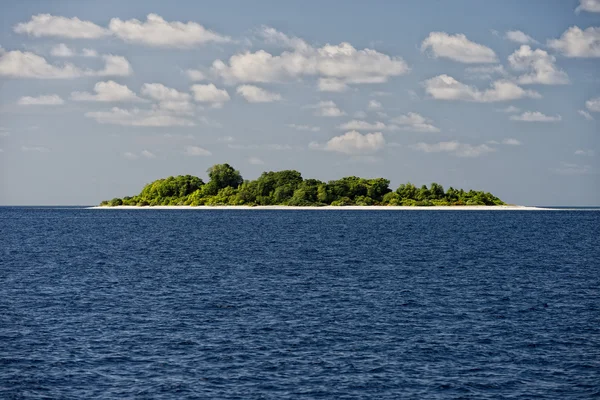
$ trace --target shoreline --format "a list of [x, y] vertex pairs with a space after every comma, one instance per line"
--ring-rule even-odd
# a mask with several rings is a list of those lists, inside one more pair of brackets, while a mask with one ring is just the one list
[[107, 206], [96, 206], [90, 207], [87, 209], [144, 210], [148, 210], [152, 209], [159, 210], [387, 210], [391, 211], [412, 210], [451, 210], [474, 211], [486, 211], [490, 210], [497, 211], [542, 211], [557, 210], [549, 208], [517, 205], [503, 205], [501, 206], [323, 206], [319, 207], [313, 206], [140, 206], [115, 206], [111, 207]]

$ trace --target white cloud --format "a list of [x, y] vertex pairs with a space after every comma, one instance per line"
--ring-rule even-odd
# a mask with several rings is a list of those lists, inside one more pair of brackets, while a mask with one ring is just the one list
[[381, 122], [370, 123], [366, 121], [358, 120], [352, 120], [348, 122], [340, 125], [336, 128], [343, 130], [363, 131], [386, 130], [397, 128], [398, 127], [390, 127], [385, 124]]
[[60, 105], [64, 104], [64, 100], [58, 95], [54, 94], [55, 95], [43, 95], [36, 97], [25, 96], [20, 98], [16, 104], [23, 105]]
[[513, 30], [515, 31], [507, 31], [505, 37], [509, 40], [516, 43], [525, 44], [533, 44], [538, 42], [530, 36], [521, 31], [517, 30]]
[[143, 150], [141, 153], [141, 154], [143, 157], [151, 159], [157, 157], [153, 153], [147, 150]]
[[230, 97], [227, 91], [223, 89], [218, 89], [215, 85], [211, 83], [212, 84], [197, 84], [191, 86], [191, 91], [193, 92], [195, 101], [203, 103], [211, 103], [215, 107], [220, 107], [224, 103], [230, 100]]
[[320, 127], [315, 126], [303, 125], [292, 124], [288, 124], [287, 126], [296, 130], [301, 131], [305, 131], [316, 132], [320, 131]]
[[139, 155], [135, 153], [131, 152], [127, 152], [123, 153], [124, 157], [131, 160], [135, 160], [141, 157], [148, 158], [146, 159], [151, 159], [156, 158], [155, 154], [147, 150], [142, 150]]
[[593, 116], [591, 114], [584, 110], [578, 110], [577, 112], [587, 120], [594, 120]]
[[399, 126], [403, 130], [419, 132], [428, 133], [435, 133], [441, 130], [430, 123], [433, 122], [417, 113], [410, 112], [410, 113], [392, 119], [391, 121]]
[[265, 163], [260, 158], [254, 157], [250, 157], [248, 160], [249, 163], [253, 165], [264, 165]]
[[143, 95], [151, 98], [157, 101], [185, 101], [190, 100], [191, 96], [187, 93], [181, 92], [175, 89], [171, 88], [159, 83], [145, 83], [142, 87], [141, 92]]
[[501, 143], [505, 145], [518, 146], [522, 144], [519, 140], [512, 138], [505, 138], [507, 139], [503, 139], [503, 140]]
[[236, 92], [243, 97], [250, 103], [259, 103], [272, 102], [281, 100], [281, 95], [277, 93], [274, 93], [253, 85], [244, 85], [237, 87]]
[[410, 69], [400, 57], [392, 57], [371, 49], [356, 50], [350, 43], [342, 43], [338, 45], [326, 44], [318, 49], [297, 38], [290, 38], [285, 35], [270, 28], [262, 28], [269, 31], [268, 35], [272, 37], [277, 36], [278, 41], [294, 48], [290, 51], [285, 51], [275, 56], [263, 50], [252, 53], [249, 51], [231, 56], [227, 63], [220, 60], [214, 62], [211, 69], [213, 73], [230, 83], [243, 82], [275, 82], [299, 78], [303, 76], [314, 76], [327, 79], [319, 82], [319, 90], [330, 91], [340, 91], [344, 89], [346, 84], [382, 83], [387, 81], [389, 77], [406, 74]]
[[468, 77], [474, 79], [487, 80], [491, 80], [495, 75], [503, 76], [507, 76], [508, 74], [502, 65], [497, 65], [493, 66], [487, 66], [467, 67], [464, 71], [470, 76]]
[[104, 82], [97, 82], [94, 87], [94, 93], [84, 92], [71, 92], [71, 99], [75, 101], [111, 102], [119, 102], [144, 101], [140, 98], [125, 85], [119, 84], [111, 80]]
[[133, 160], [137, 159], [140, 157], [136, 154], [131, 152], [126, 152], [122, 154], [124, 155], [123, 156], [128, 159]]
[[589, 156], [591, 157], [595, 155], [595, 153], [593, 150], [589, 150], [579, 149], [575, 151], [574, 154], [580, 156]]
[[192, 22], [183, 23], [178, 21], [170, 22], [165, 21], [162, 17], [156, 14], [148, 14], [145, 22], [134, 19], [123, 21], [117, 17], [110, 20], [109, 29], [114, 35], [127, 42], [144, 44], [150, 46], [186, 48], [210, 42], [222, 43], [232, 41], [229, 37], [221, 35], [207, 29], [198, 23]]
[[424, 81], [426, 92], [435, 99], [442, 100], [459, 100], [473, 102], [480, 102], [484, 103], [491, 102], [509, 101], [526, 97], [535, 98], [541, 98], [540, 94], [536, 92], [523, 89], [517, 85], [509, 81], [501, 80], [493, 82], [490, 88], [484, 91], [481, 91], [475, 87], [464, 84], [458, 81], [452, 77], [444, 74]]
[[105, 124], [110, 124], [126, 126], [155, 127], [182, 126], [195, 126], [194, 122], [182, 117], [172, 115], [161, 110], [154, 109], [152, 110], [141, 110], [136, 108], [132, 110], [127, 110], [116, 107], [114, 107], [109, 111], [86, 112], [84, 116], [95, 119], [98, 123]]
[[590, 27], [582, 31], [578, 26], [573, 26], [566, 30], [559, 39], [554, 39], [548, 40], [548, 46], [553, 49], [558, 51], [568, 57], [591, 58], [595, 58], [600, 57], [600, 27]]
[[122, 56], [107, 55], [103, 56], [105, 63], [104, 68], [96, 71], [87, 69], [83, 70], [70, 63], [65, 63], [61, 65], [55, 65], [51, 64], [43, 57], [30, 52], [12, 51], [0, 53], [0, 76], [7, 76], [17, 78], [56, 79], [70, 79], [85, 76], [126, 76], [132, 73], [131, 64]]
[[349, 87], [344, 81], [334, 78], [320, 78], [318, 81], [318, 90], [325, 92], [342, 92], [346, 91]]
[[212, 154], [211, 152], [201, 147], [197, 146], [186, 146], [185, 151], [184, 153], [189, 156], [211, 156]]
[[382, 133], [378, 132], [373, 133], [361, 134], [356, 131], [350, 131], [338, 136], [334, 137], [323, 145], [313, 142], [309, 145], [311, 148], [353, 155], [362, 154], [369, 154], [374, 153], [382, 149], [386, 143]]
[[450, 141], [446, 142], [441, 142], [433, 144], [429, 144], [421, 142], [411, 146], [413, 149], [427, 153], [435, 153], [446, 152], [459, 157], [477, 157], [495, 151], [495, 149], [485, 144], [477, 145], [466, 144], [455, 141]]
[[519, 115], [514, 115], [510, 117], [510, 120], [516, 121], [529, 122], [558, 122], [562, 120], [562, 117], [559, 115], [553, 116], [549, 116], [544, 114], [540, 112], [535, 112], [527, 111]]
[[50, 52], [52, 56], [59, 57], [72, 57], [76, 55], [76, 52], [65, 44], [61, 43], [52, 47], [51, 52]]
[[596, 112], [600, 112], [600, 97], [596, 97], [598, 98], [593, 98], [587, 101], [586, 102], [586, 107], [589, 111]]
[[522, 84], [544, 84], [548, 85], [563, 84], [569, 83], [568, 75], [564, 71], [557, 69], [555, 64], [556, 58], [545, 51], [540, 49], [532, 50], [528, 45], [523, 45], [507, 58], [512, 68], [518, 71], [527, 71], [526, 75], [522, 75], [518, 78], [518, 82]]
[[96, 50], [88, 48], [84, 48], [81, 55], [84, 57], [93, 58], [98, 57], [99, 55]]
[[34, 152], [45, 153], [50, 152], [50, 149], [40, 146], [21, 146], [21, 151], [26, 152]]
[[309, 107], [310, 108], [316, 108], [314, 115], [318, 116], [327, 117], [336, 117], [345, 116], [346, 114], [345, 112], [338, 108], [336, 104], [332, 101], [322, 101], [317, 104]]
[[201, 71], [196, 69], [189, 69], [185, 71], [185, 72], [188, 77], [191, 81], [202, 81], [206, 79], [206, 78], [205, 74]]
[[99, 26], [90, 21], [83, 21], [76, 17], [70, 18], [59, 16], [55, 16], [48, 14], [39, 14], [31, 17], [29, 22], [17, 24], [14, 28], [15, 33], [27, 34], [31, 36], [38, 37], [50, 36], [74, 39], [93, 39], [102, 37], [110, 34], [106, 29]]
[[421, 51], [425, 51], [431, 48], [431, 55], [435, 58], [441, 57], [446, 58], [463, 63], [493, 63], [497, 62], [497, 57], [493, 50], [485, 46], [471, 41], [463, 34], [450, 35], [444, 32], [431, 32], [427, 38], [422, 42]]
[[374, 100], [370, 100], [367, 107], [370, 110], [377, 110], [382, 108], [382, 103], [378, 101]]
[[507, 107], [502, 109], [498, 109], [495, 111], [506, 113], [516, 113], [520, 111], [520, 108], [511, 105]]
[[580, 0], [580, 5], [576, 8], [575, 12], [578, 13], [582, 11], [585, 11], [595, 13], [600, 13], [600, 0]]

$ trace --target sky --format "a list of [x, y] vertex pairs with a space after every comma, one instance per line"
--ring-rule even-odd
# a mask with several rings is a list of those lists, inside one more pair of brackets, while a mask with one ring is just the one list
[[102, 200], [138, 194], [146, 183], [172, 175], [191, 174], [207, 180], [206, 168], [227, 161], [247, 179], [256, 179], [263, 171], [297, 169], [305, 177], [327, 181], [347, 176], [390, 178], [392, 188], [409, 181], [419, 186], [436, 182], [448, 187], [489, 191], [509, 203], [528, 205], [600, 205], [600, 0], [520, 0], [293, 1], [44, 1], [3, 3], [0, 18], [0, 205], [94, 205]]

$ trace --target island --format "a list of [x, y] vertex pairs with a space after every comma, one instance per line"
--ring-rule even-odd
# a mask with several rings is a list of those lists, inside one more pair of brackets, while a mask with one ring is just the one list
[[419, 188], [410, 183], [402, 184], [394, 191], [389, 188], [390, 180], [382, 178], [374, 178], [368, 179], [351, 176], [326, 182], [315, 179], [304, 179], [299, 171], [291, 170], [263, 172], [258, 179], [252, 181], [243, 179], [239, 171], [227, 164], [216, 164], [207, 170], [210, 181], [205, 183], [201, 178], [190, 175], [171, 176], [147, 184], [138, 195], [103, 201], [99, 205], [103, 207], [132, 206], [144, 207], [153, 206], [323, 206], [504, 206], [504, 202], [490, 193], [482, 191], [455, 189], [451, 187], [446, 190], [439, 184], [423, 185]]

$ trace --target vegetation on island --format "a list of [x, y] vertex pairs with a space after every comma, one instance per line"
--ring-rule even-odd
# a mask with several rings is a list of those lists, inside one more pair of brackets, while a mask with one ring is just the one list
[[402, 184], [393, 192], [389, 187], [390, 181], [383, 178], [366, 179], [352, 176], [326, 182], [315, 179], [303, 179], [299, 171], [290, 170], [264, 172], [258, 179], [252, 181], [244, 180], [239, 172], [228, 164], [217, 164], [208, 169], [209, 182], [205, 183], [201, 178], [189, 175], [184, 175], [157, 180], [146, 185], [139, 195], [103, 201], [100, 206], [168, 206], [187, 205], [191, 206], [244, 205], [250, 206], [263, 205], [307, 206], [349, 206], [353, 205], [364, 206], [378, 205], [393, 206], [447, 206], [470, 205], [504, 205], [503, 201], [488, 192], [449, 188], [445, 191], [441, 184], [433, 183], [428, 187], [424, 185], [419, 188], [410, 183]]

